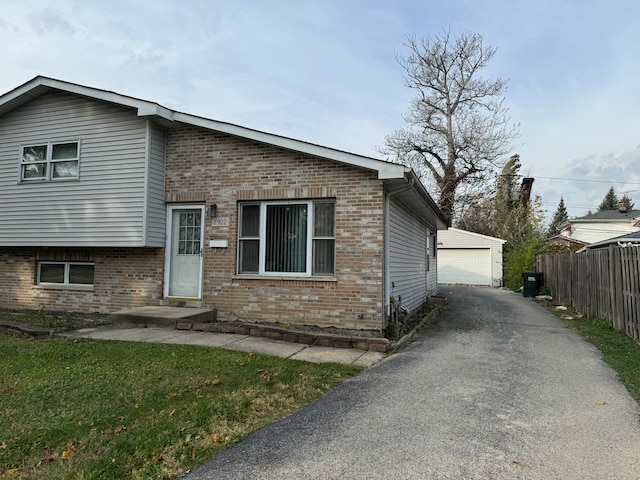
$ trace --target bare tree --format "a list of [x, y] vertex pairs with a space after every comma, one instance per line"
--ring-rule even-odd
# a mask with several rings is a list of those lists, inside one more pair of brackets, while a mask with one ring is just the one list
[[494, 179], [504, 162], [500, 159], [508, 153], [512, 141], [517, 135], [517, 127], [511, 125], [503, 95], [506, 90], [506, 82], [500, 79], [490, 80], [481, 77], [480, 72], [495, 55], [495, 48], [484, 46], [482, 37], [476, 33], [463, 33], [454, 38], [448, 31], [442, 35], [419, 40], [412, 36], [407, 39], [408, 56], [397, 59], [403, 69], [406, 86], [418, 92], [404, 118], [408, 126], [385, 137], [383, 153], [394, 156], [396, 162], [423, 166], [422, 178], [427, 176], [436, 187], [439, 205], [450, 226], [454, 215], [457, 189], [464, 184], [472, 185]]

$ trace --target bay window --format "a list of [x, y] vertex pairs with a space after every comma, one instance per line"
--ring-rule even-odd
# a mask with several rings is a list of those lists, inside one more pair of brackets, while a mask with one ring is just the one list
[[246, 274], [305, 276], [325, 276], [334, 274], [335, 252], [335, 202], [331, 200], [245, 203], [240, 205], [238, 264], [238, 274]]

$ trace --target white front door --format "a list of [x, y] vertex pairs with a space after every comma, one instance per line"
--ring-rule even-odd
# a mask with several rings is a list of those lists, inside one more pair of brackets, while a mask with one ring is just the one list
[[168, 271], [165, 292], [165, 296], [169, 297], [190, 298], [201, 298], [202, 263], [203, 243], [203, 223], [204, 207], [175, 207], [169, 207], [170, 226], [168, 224], [167, 261]]

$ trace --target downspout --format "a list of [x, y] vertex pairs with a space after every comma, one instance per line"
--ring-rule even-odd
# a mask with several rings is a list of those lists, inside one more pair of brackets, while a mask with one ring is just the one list
[[390, 262], [389, 258], [390, 250], [390, 203], [391, 197], [412, 189], [414, 185], [414, 179], [412, 176], [409, 180], [408, 185], [403, 186], [393, 191], [385, 193], [385, 210], [384, 214], [385, 236], [384, 271], [384, 283], [385, 287], [383, 295], [384, 305], [386, 305], [386, 312], [385, 323], [391, 313], [390, 295], [392, 289], [390, 275]]

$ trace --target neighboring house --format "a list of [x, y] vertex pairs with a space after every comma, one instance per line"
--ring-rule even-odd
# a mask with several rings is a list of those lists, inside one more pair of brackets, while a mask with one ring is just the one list
[[562, 236], [569, 238], [575, 241], [581, 242], [587, 245], [609, 239], [629, 233], [640, 231], [640, 210], [628, 210], [623, 203], [618, 210], [606, 210], [588, 214], [582, 217], [570, 219], [560, 226]]
[[588, 249], [595, 249], [613, 247], [627, 248], [628, 247], [640, 247], [640, 230], [632, 233], [616, 237], [598, 242], [590, 244], [578, 251], [579, 253]]
[[560, 234], [549, 238], [547, 241], [547, 245], [545, 253], [569, 253], [574, 252], [581, 249], [586, 245], [584, 242], [576, 240], [566, 236]]
[[438, 266], [438, 283], [449, 284], [460, 284], [483, 285], [495, 287], [502, 287], [503, 263], [503, 246], [506, 241], [501, 239], [454, 228], [451, 228], [438, 234], [437, 262]]
[[219, 319], [314, 325], [325, 327], [380, 330], [385, 327], [392, 297], [402, 296], [403, 306], [413, 312], [437, 291], [435, 252], [437, 231], [446, 228], [443, 216], [414, 173], [404, 166], [170, 110], [156, 103], [45, 77], [37, 77], [0, 97], [0, 290], [0, 307], [107, 313], [124, 308], [153, 305], [196, 306], [215, 308]]

